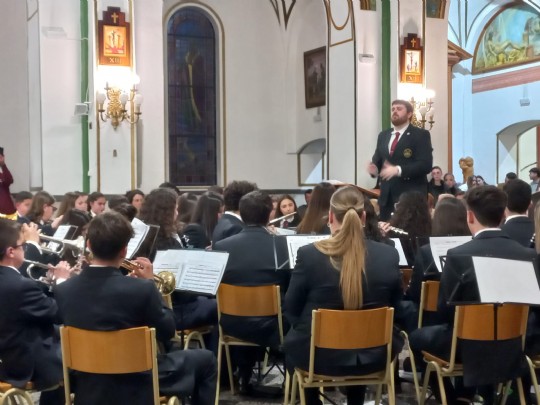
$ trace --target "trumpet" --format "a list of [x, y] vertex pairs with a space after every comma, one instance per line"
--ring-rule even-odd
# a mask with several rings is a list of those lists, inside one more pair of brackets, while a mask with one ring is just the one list
[[[45, 264], [38, 262], [24, 259], [24, 263], [29, 264], [26, 270], [29, 278], [35, 281], [42, 282], [50, 286], [53, 282], [52, 278], [48, 276], [49, 266]], [[38, 275], [34, 274], [34, 269], [38, 268], [42, 270], [47, 270], [47, 273]]]
[[[171, 294], [175, 291], [176, 286], [176, 282], [175, 277], [173, 273], [168, 271], [162, 271], [157, 274], [152, 275], [155, 283], [156, 283], [156, 286], [162, 295], [167, 296]], [[121, 267], [131, 273], [135, 271], [143, 268], [143, 266], [136, 262], [124, 259], [120, 266]]]
[[71, 249], [74, 253], [74, 256], [77, 257], [82, 253], [84, 254], [85, 250], [85, 242], [83, 236], [79, 236], [77, 239], [73, 240], [55, 238], [50, 236], [39, 234], [41, 240], [56, 243], [60, 245], [60, 250], [55, 250], [47, 248], [41, 248], [48, 253], [53, 253], [62, 256], [67, 248]]

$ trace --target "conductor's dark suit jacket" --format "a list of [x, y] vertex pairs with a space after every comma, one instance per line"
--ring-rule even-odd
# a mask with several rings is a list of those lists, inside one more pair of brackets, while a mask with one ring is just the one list
[[[247, 226], [239, 233], [214, 244], [214, 250], [229, 252], [229, 257], [222, 281], [222, 283], [240, 286], [254, 286], [275, 284], [279, 285], [283, 294], [288, 286], [290, 274], [286, 241], [284, 237], [271, 234], [263, 226]], [[221, 318], [221, 324], [225, 332], [239, 338], [254, 342], [262, 345], [276, 347], [279, 343], [279, 336], [277, 332], [277, 324], [275, 319], [263, 318], [238, 319], [224, 314]]]
[[[56, 287], [55, 295], [64, 325], [89, 330], [111, 331], [128, 328], [146, 326], [155, 328], [157, 340], [165, 342], [175, 335], [175, 324], [172, 311], [165, 304], [153, 281], [123, 276], [119, 269], [111, 267], [97, 267], [91, 266], [83, 271], [79, 276], [70, 279]], [[151, 375], [147, 373], [120, 375], [98, 375], [80, 372], [75, 379], [75, 392], [77, 404], [152, 404], [152, 386]], [[194, 389], [195, 371], [191, 368], [190, 359], [186, 359], [184, 351], [176, 351], [158, 357], [158, 365], [160, 380], [160, 392], [167, 394], [189, 393]]]
[[416, 127], [410, 124], [400, 137], [392, 157], [390, 155], [388, 146], [392, 135], [392, 128], [382, 132], [378, 135], [377, 146], [372, 161], [380, 172], [386, 160], [393, 165], [401, 166], [402, 172], [400, 177], [394, 177], [388, 181], [381, 181], [380, 188], [379, 204], [382, 206], [391, 206], [396, 203], [402, 193], [408, 191], [417, 191], [427, 194], [428, 182], [426, 176], [430, 172], [433, 165], [432, 147], [430, 135], [429, 131]]
[[54, 323], [57, 319], [58, 308], [56, 302], [51, 298], [45, 295], [39, 283], [25, 277], [13, 268], [0, 266], [0, 380], [6, 381], [17, 387], [23, 387], [27, 381], [32, 380], [38, 390], [49, 388], [59, 383], [62, 379], [62, 368], [59, 339], [54, 329]]
[[532, 237], [535, 232], [534, 223], [529, 217], [518, 217], [512, 218], [503, 224], [501, 228], [510, 238], [516, 241], [525, 247], [530, 247]]
[[[314, 244], [299, 248], [296, 263], [285, 299], [285, 315], [292, 325], [284, 341], [287, 367], [300, 367], [307, 370], [309, 362], [309, 353], [311, 333], [312, 309], [343, 309], [342, 293], [340, 287], [340, 273], [331, 265], [329, 257], [320, 252]], [[372, 241], [366, 240], [365, 274], [363, 278], [363, 309], [370, 309], [387, 306], [398, 308], [402, 297], [401, 278], [399, 268], [399, 258], [396, 249], [388, 245]], [[338, 375], [368, 373], [382, 369], [386, 360], [386, 350], [385, 347], [359, 351], [338, 351], [322, 352], [315, 366], [315, 373]], [[394, 334], [393, 352], [398, 353], [404, 343]]]
[[224, 213], [221, 217], [217, 223], [212, 236], [212, 245], [219, 241], [241, 232], [245, 225], [240, 219], [235, 216], [228, 213]]

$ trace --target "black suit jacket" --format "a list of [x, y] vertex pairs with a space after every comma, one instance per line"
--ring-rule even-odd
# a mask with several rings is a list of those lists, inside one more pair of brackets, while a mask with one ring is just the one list
[[211, 245], [211, 242], [206, 234], [205, 229], [199, 224], [195, 223], [191, 223], [186, 226], [182, 231], [182, 235], [187, 242], [187, 246], [190, 248], [200, 249], [204, 249]]
[[[446, 264], [442, 271], [438, 306], [439, 314], [449, 325], [453, 325], [455, 309], [453, 305], [448, 305], [447, 301], [470, 303], [478, 302], [479, 297], [475, 275], [473, 269], [471, 256], [488, 256], [506, 259], [530, 261], [536, 259], [536, 253], [531, 249], [523, 247], [500, 230], [491, 230], [480, 233], [469, 242], [448, 251]], [[523, 360], [521, 344], [521, 338], [488, 342], [482, 341], [460, 340], [459, 347], [464, 369], [464, 380], [466, 385], [480, 385], [491, 384], [514, 378], [519, 374], [520, 364]], [[450, 326], [446, 332], [447, 338], [443, 340], [449, 342], [453, 330]], [[534, 325], [529, 325], [527, 334], [530, 335], [529, 328], [534, 330]], [[510, 277], [513, 271], [509, 267], [508, 272]]]
[[[263, 227], [257, 226], [247, 226], [239, 233], [214, 244], [214, 250], [225, 251], [229, 253], [229, 257], [222, 281], [223, 283], [242, 286], [253, 286], [275, 284], [280, 285], [283, 295], [287, 287], [290, 276], [286, 239], [282, 236], [277, 236], [270, 233]], [[255, 317], [248, 319], [222, 315], [221, 324], [225, 332], [233, 336], [263, 345], [275, 347], [279, 344], [279, 336], [277, 332], [276, 318], [261, 318]]]
[[0, 266], [0, 380], [6, 381], [17, 387], [22, 387], [32, 379], [38, 391], [56, 385], [62, 380], [62, 367], [59, 341], [54, 329], [54, 323], [57, 319], [58, 308], [54, 299], [46, 296], [38, 283], [23, 276], [12, 268]]
[[[175, 324], [172, 310], [166, 306], [153, 281], [123, 276], [119, 269], [108, 267], [90, 267], [83, 271], [78, 277], [73, 277], [55, 288], [55, 296], [65, 325], [90, 330], [112, 331], [121, 329], [144, 326], [155, 327], [157, 339], [164, 342], [175, 335]], [[108, 376], [80, 373], [76, 379], [75, 392], [78, 404], [116, 404], [123, 403], [146, 404], [151, 403], [151, 377], [147, 374], [136, 374]], [[167, 386], [160, 381], [160, 391], [165, 392], [188, 392], [194, 384], [193, 370], [184, 370], [182, 351], [170, 353], [159, 358], [160, 379], [163, 372], [178, 374], [176, 386]]]
[[535, 232], [534, 223], [530, 218], [526, 217], [516, 217], [511, 219], [503, 224], [501, 228], [510, 238], [516, 241], [525, 247], [530, 247], [532, 237]]
[[214, 230], [212, 237], [212, 244], [231, 236], [237, 234], [242, 231], [245, 226], [243, 222], [235, 216], [227, 213], [224, 213], [219, 220]]
[[[296, 263], [285, 299], [285, 314], [292, 326], [286, 337], [284, 342], [288, 366], [299, 366], [307, 370], [309, 358], [309, 349], [311, 333], [312, 309], [343, 309], [343, 304], [340, 286], [340, 273], [331, 265], [329, 257], [320, 252], [314, 245], [310, 244], [299, 249]], [[365, 276], [363, 280], [363, 309], [369, 309], [387, 306], [398, 307], [402, 298], [401, 279], [399, 268], [399, 257], [395, 248], [382, 243], [366, 240]], [[340, 351], [323, 355], [321, 362], [316, 364], [316, 373], [343, 374], [374, 371], [379, 369], [386, 359], [386, 350], [377, 349], [353, 353]], [[396, 351], [401, 342], [397, 338], [395, 342]]]
[[[448, 250], [446, 264], [442, 271], [438, 307], [439, 311], [449, 323], [453, 323], [454, 307], [447, 304], [450, 299], [454, 302], [475, 302], [479, 299], [475, 275], [473, 269], [471, 256], [486, 256], [516, 260], [526, 260], [530, 261], [536, 259], [536, 252], [532, 249], [523, 247], [517, 242], [511, 239], [502, 230], [489, 230], [481, 233], [475, 237], [469, 242], [455, 248]], [[513, 269], [508, 269], [510, 275]]]
[[379, 201], [379, 205], [389, 206], [394, 204], [402, 193], [406, 191], [418, 191], [423, 193], [427, 193], [428, 182], [426, 176], [431, 170], [433, 163], [432, 148], [430, 135], [429, 131], [413, 126], [411, 123], [400, 137], [395, 150], [391, 157], [388, 147], [392, 133], [392, 129], [381, 132], [378, 136], [377, 145], [372, 161], [377, 167], [380, 173], [386, 160], [393, 165], [399, 165], [402, 170], [401, 176], [392, 178], [388, 181], [381, 181], [380, 186], [381, 191]]

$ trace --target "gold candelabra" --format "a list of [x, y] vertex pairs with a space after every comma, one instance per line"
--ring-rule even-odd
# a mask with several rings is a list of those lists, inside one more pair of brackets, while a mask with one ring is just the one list
[[[138, 122], [141, 114], [140, 107], [144, 98], [137, 92], [136, 86], [134, 86], [130, 89], [128, 94], [120, 89], [119, 88], [111, 87], [110, 88], [107, 82], [105, 89], [105, 93], [101, 92], [98, 93], [96, 98], [98, 105], [98, 109], [99, 115], [102, 121], [105, 122], [110, 119], [112, 127], [116, 130], [119, 124], [124, 121], [134, 124]], [[105, 109], [104, 105], [107, 100], [109, 100]]]
[[[425, 129], [431, 130], [435, 122], [434, 119], [434, 110], [433, 106], [434, 102], [432, 98], [426, 98], [425, 101], [416, 101], [413, 96], [410, 101], [413, 107], [413, 113], [411, 123], [415, 126]], [[429, 128], [426, 128], [426, 124], [429, 124]]]

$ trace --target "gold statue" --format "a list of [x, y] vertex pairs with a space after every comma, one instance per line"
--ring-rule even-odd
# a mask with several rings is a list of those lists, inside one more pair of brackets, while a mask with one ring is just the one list
[[472, 157], [468, 156], [466, 157], [462, 157], [459, 161], [459, 165], [462, 170], [463, 176], [463, 183], [466, 183], [469, 177], [474, 175], [474, 161]]

